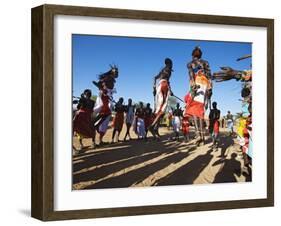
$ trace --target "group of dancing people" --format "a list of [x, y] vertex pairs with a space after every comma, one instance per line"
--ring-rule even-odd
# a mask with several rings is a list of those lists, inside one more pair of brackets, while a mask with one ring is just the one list
[[120, 141], [120, 134], [125, 121], [126, 127], [126, 132], [123, 141], [128, 138], [131, 139], [130, 129], [132, 126], [139, 139], [146, 139], [149, 131], [155, 140], [160, 140], [159, 126], [167, 110], [169, 97], [173, 96], [184, 102], [184, 110], [180, 110], [179, 105], [173, 111], [176, 140], [179, 136], [180, 124], [185, 138], [188, 141], [189, 123], [191, 121], [195, 128], [195, 141], [197, 145], [205, 144], [204, 116], [207, 109], [210, 108], [210, 131], [213, 135], [213, 139], [214, 145], [217, 141], [218, 127], [218, 121], [220, 117], [220, 113], [215, 102], [211, 104], [212, 88], [212, 79], [210, 67], [208, 61], [202, 59], [202, 52], [200, 47], [195, 47], [192, 53], [192, 60], [187, 64], [189, 84], [189, 90], [183, 101], [173, 94], [170, 80], [173, 70], [173, 62], [169, 57], [164, 60], [165, 65], [158, 74], [154, 77], [153, 81], [154, 110], [150, 109], [150, 104], [145, 105], [141, 102], [137, 107], [133, 105], [132, 99], [129, 99], [127, 105], [124, 104], [124, 98], [119, 98], [118, 102], [114, 101], [113, 94], [116, 93], [114, 86], [118, 77], [118, 68], [112, 65], [110, 70], [100, 75], [98, 81], [93, 81], [93, 84], [99, 89], [96, 101], [91, 99], [92, 95], [91, 90], [87, 89], [82, 93], [77, 106], [77, 110], [73, 118], [73, 131], [78, 137], [82, 148], [82, 138], [92, 138], [92, 147], [96, 148], [96, 137], [99, 133], [99, 144], [103, 144], [103, 137], [106, 131], [113, 112], [115, 112], [113, 120], [113, 130], [111, 142]]
[[[180, 141], [180, 132], [182, 133], [184, 140], [184, 142], [188, 142], [193, 138], [191, 135], [190, 131], [190, 127], [193, 123], [192, 118], [188, 116], [185, 112], [185, 110], [182, 110], [179, 103], [177, 103], [176, 108], [171, 110], [168, 117], [170, 118], [169, 121], [171, 121], [172, 128], [174, 132], [174, 134], [168, 139], [173, 140]], [[219, 136], [220, 120], [220, 111], [217, 107], [217, 102], [213, 102], [212, 105], [213, 108], [210, 111], [208, 121], [208, 130], [209, 134], [212, 138], [212, 147], [218, 147]], [[204, 120], [203, 126], [203, 130], [205, 130], [207, 125], [205, 121]], [[205, 134], [207, 133], [203, 131]]]

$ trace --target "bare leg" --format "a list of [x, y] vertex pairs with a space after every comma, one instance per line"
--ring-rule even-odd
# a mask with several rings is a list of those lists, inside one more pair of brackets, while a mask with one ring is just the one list
[[122, 140], [119, 140], [119, 135], [120, 137], [121, 130], [118, 130], [117, 133], [117, 141], [120, 142]]
[[158, 138], [159, 139], [160, 139], [160, 135], [158, 131], [158, 129], [160, 121], [164, 115], [163, 109], [162, 109], [166, 102], [167, 97], [167, 95], [168, 97], [167, 92], [164, 92], [162, 91], [163, 100], [162, 101], [161, 106], [156, 116], [156, 117], [149, 128], [149, 130], [152, 134], [155, 140], [157, 134]]
[[123, 141], [126, 141], [127, 133], [126, 131]]
[[130, 123], [126, 123], [126, 129], [127, 127], [126, 133], [124, 138], [124, 142], [126, 139], [128, 135], [130, 140], [131, 140], [130, 131], [131, 124]]
[[200, 137], [200, 133], [198, 124], [198, 120], [196, 116], [193, 116], [193, 118], [195, 129], [195, 134], [196, 134], [195, 138], [197, 141]]
[[189, 140], [189, 135], [187, 134], [184, 135], [185, 140], [186, 144]]
[[155, 127], [155, 126], [160, 120], [163, 115], [163, 113], [158, 113], [156, 117], [150, 126], [151, 127]]
[[82, 138], [79, 138], [80, 148], [80, 149], [84, 149], [83, 148]]
[[148, 128], [145, 128], [145, 140], [147, 140]]
[[96, 148], [95, 137], [95, 135], [92, 139], [92, 143], [91, 148], [94, 148], [92, 149]]
[[178, 142], [179, 140], [179, 132], [176, 131], [175, 133], [175, 137]]
[[157, 116], [154, 120], [152, 124], [150, 125], [148, 129], [151, 133], [152, 134], [154, 139], [156, 138], [156, 131], [155, 133], [156, 124], [157, 124], [160, 117]]
[[243, 156], [244, 164], [247, 168], [249, 165], [249, 159], [246, 153], [243, 152]]
[[102, 145], [103, 143], [102, 138], [103, 140], [103, 135], [101, 134], [99, 134], [99, 145]]
[[[156, 134], [155, 139], [157, 139], [159, 141], [160, 141], [160, 138], [159, 129], [161, 117], [156, 125], [155, 124], [154, 130], [155, 136]], [[156, 137], [157, 135], [157, 138]]]
[[114, 127], [113, 131], [111, 143], [114, 143], [115, 133], [116, 135], [116, 129]]
[[204, 128], [203, 124], [203, 122], [204, 124], [203, 119], [199, 119], [199, 123], [200, 129], [199, 127], [200, 134], [200, 138], [203, 143], [205, 142], [204, 134], [204, 130], [203, 126]]
[[124, 139], [122, 140], [126, 141], [126, 138], [128, 134], [128, 124], [126, 124], [126, 130], [127, 128]]
[[155, 127], [155, 125], [159, 123], [160, 119], [163, 117], [164, 113], [163, 113], [161, 108], [162, 108], [166, 101], [167, 97], [167, 93], [162, 92], [163, 98], [163, 100], [161, 106], [162, 106], [159, 111], [161, 112], [158, 112], [156, 117], [153, 122], [152, 121], [151, 127]]

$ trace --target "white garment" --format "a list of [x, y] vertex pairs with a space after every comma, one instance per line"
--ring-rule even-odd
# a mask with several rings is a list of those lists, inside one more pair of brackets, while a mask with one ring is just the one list
[[105, 134], [108, 128], [108, 126], [110, 119], [111, 116], [109, 115], [101, 124], [99, 127], [99, 131], [100, 133], [104, 133]]
[[132, 124], [134, 119], [134, 107], [133, 106], [129, 106], [128, 108], [128, 112], [126, 114], [126, 123], [128, 123]]
[[155, 105], [155, 113], [157, 114], [161, 111], [163, 113], [164, 113], [167, 107], [168, 103], [168, 99], [170, 95], [170, 90], [168, 90], [166, 99], [164, 103], [163, 102], [164, 98], [161, 90], [161, 82], [166, 81], [166, 80], [161, 79], [158, 84], [157, 88], [156, 88]]
[[173, 129], [175, 132], [179, 132], [181, 127], [181, 121], [179, 116], [175, 116], [173, 119], [172, 123], [173, 127]]
[[[98, 98], [97, 96], [96, 102], [94, 108], [94, 114], [96, 114], [100, 112], [103, 106], [102, 98], [101, 98], [103, 94], [103, 92], [101, 89], [99, 92]], [[116, 89], [107, 89], [107, 96], [109, 96], [109, 103], [109, 107], [111, 107], [110, 105], [112, 105], [112, 101], [111, 101], [113, 98], [113, 94], [116, 93]]]
[[142, 118], [138, 118], [137, 125], [137, 130], [138, 136], [144, 138], [146, 133], [145, 131], [145, 127], [144, 120]]

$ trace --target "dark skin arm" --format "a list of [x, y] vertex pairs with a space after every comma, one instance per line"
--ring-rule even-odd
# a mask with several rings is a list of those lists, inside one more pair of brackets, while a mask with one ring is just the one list
[[159, 74], [154, 77], [153, 90], [153, 94], [155, 97], [156, 93], [156, 82], [161, 76], [161, 71]]
[[194, 72], [192, 66], [192, 62], [191, 62], [187, 64], [188, 72], [190, 81], [190, 85], [193, 86], [194, 84]]
[[159, 74], [154, 77], [154, 86], [156, 86], [156, 82], [161, 76], [161, 71]]
[[216, 110], [216, 114], [215, 117], [216, 115], [215, 119], [218, 120], [220, 119], [220, 110]]
[[211, 80], [211, 71], [208, 61], [203, 61], [204, 69], [205, 72], [207, 77], [208, 77], [209, 80]]
[[171, 90], [169, 81], [171, 74], [172, 68], [169, 66], [165, 66], [159, 73], [159, 74], [154, 77], [153, 93], [154, 97], [156, 94], [156, 83], [158, 79], [162, 79], [162, 78], [166, 80], [167, 80], [170, 92], [171, 92], [171, 95], [173, 95], [172, 91]]
[[212, 120], [213, 116], [213, 111], [211, 110], [209, 114], [209, 120]]

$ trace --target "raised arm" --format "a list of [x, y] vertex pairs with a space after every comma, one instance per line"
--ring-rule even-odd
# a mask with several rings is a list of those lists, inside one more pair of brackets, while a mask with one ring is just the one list
[[188, 73], [190, 81], [190, 82], [191, 87], [194, 83], [194, 72], [192, 66], [192, 62], [189, 62], [187, 65]]
[[203, 63], [205, 72], [207, 77], [211, 80], [212, 75], [211, 72], [210, 66], [208, 61], [204, 61]]
[[158, 75], [157, 74], [154, 78], [154, 86], [156, 86], [156, 83], [158, 79], [160, 79], [162, 71], [163, 70], [161, 70]]

